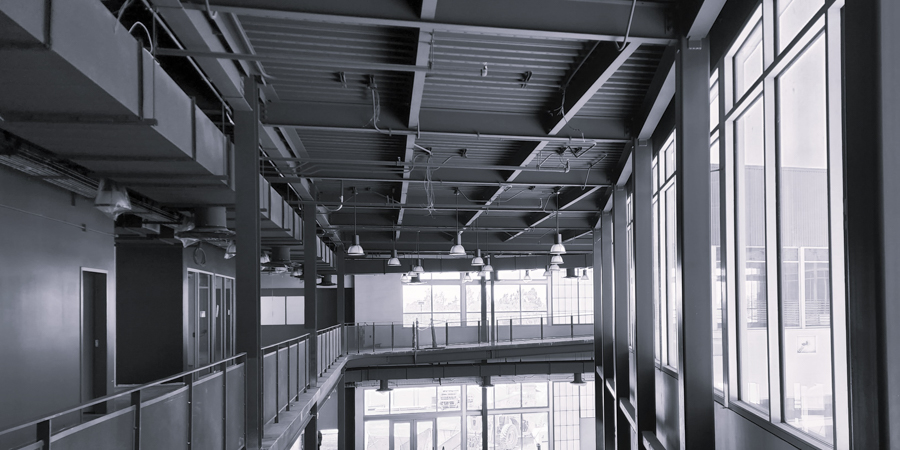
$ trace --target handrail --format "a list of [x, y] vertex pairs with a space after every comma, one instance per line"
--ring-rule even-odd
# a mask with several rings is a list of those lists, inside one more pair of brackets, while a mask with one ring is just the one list
[[233, 361], [240, 360], [236, 363], [246, 362], [246, 353], [241, 353], [236, 355], [193, 370], [187, 371], [148, 383], [119, 393], [97, 398], [62, 411], [30, 421], [14, 427], [4, 430], [0, 430], [0, 436], [30, 427], [46, 421], [79, 411], [88, 407], [107, 402], [120, 397], [129, 396], [133, 393], [171, 381], [189, 376], [199, 372], [211, 369]]
[[[584, 313], [582, 314], [564, 314], [550, 315], [532, 316], [526, 315], [512, 319], [516, 321], [547, 319], [568, 320], [572, 318], [591, 318], [591, 323], [577, 323], [574, 325], [586, 325], [593, 323], [594, 313]], [[347, 323], [346, 326], [388, 326], [398, 324], [405, 324], [402, 320], [401, 321], [385, 322], [361, 322]], [[443, 320], [433, 320], [436, 326], [447, 323], [452, 324], [464, 324], [481, 322], [480, 319], [464, 319], [447, 321]], [[539, 325], [537, 324], [525, 324], [517, 323], [513, 326], [526, 325]], [[508, 313], [507, 310], [495, 313], [498, 315]], [[555, 325], [570, 325], [569, 321], [564, 323], [558, 323]], [[506, 321], [510, 319], [505, 317], [501, 319], [495, 319], [495, 321], [501, 320]], [[430, 325], [420, 325], [424, 328]], [[500, 324], [506, 326], [506, 322]], [[545, 325], [552, 325], [549, 322]], [[491, 322], [489, 318], [488, 322]]]
[[296, 341], [298, 342], [309, 337], [309, 333], [303, 335], [285, 340], [280, 342], [263, 347], [260, 349], [263, 353], [268, 350], [275, 347], [279, 347], [286, 344]]
[[345, 324], [340, 323], [327, 328], [325, 328], [321, 330], [317, 330], [317, 335], [319, 335], [332, 330], [337, 329], [343, 326]]

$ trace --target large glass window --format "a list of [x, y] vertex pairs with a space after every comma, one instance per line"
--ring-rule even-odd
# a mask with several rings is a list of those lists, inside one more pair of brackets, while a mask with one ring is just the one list
[[784, 422], [831, 443], [833, 434], [830, 323], [828, 191], [828, 165], [825, 74], [825, 39], [820, 35], [777, 80], [779, 99], [779, 190], [780, 242], [782, 258], [782, 298], [785, 305], [783, 310]]
[[[461, 313], [460, 286], [458, 282], [454, 284], [403, 284], [403, 299], [404, 325], [409, 326], [418, 321], [420, 326], [430, 325], [432, 321], [436, 325], [442, 325], [447, 322], [452, 326], [460, 325]], [[456, 274], [457, 281], [460, 275]]]
[[[715, 387], [731, 391], [722, 393], [741, 404], [808, 437], [806, 441], [818, 446], [846, 447], [847, 442], [835, 442], [835, 414], [846, 414], [846, 405], [835, 406], [834, 372], [845, 364], [839, 345], [833, 345], [836, 326], [843, 326], [844, 318], [833, 316], [833, 302], [842, 294], [832, 286], [843, 285], [841, 262], [832, 260], [833, 244], [842, 242], [842, 223], [831, 220], [842, 216], [841, 203], [830, 196], [842, 189], [831, 182], [843, 169], [830, 164], [841, 159], [842, 143], [829, 141], [830, 130], [840, 126], [840, 91], [827, 81], [840, 79], [838, 64], [842, 49], [828, 44], [830, 33], [841, 33], [832, 21], [841, 5], [819, 0], [773, 0], [757, 8], [711, 78], [711, 86], [725, 82], [722, 91], [734, 94], [727, 100], [711, 95], [710, 113], [724, 106], [725, 115], [711, 113], [711, 184], [717, 189], [722, 178], [712, 174], [734, 174], [722, 187], [735, 195], [720, 206], [713, 201], [712, 284]], [[727, 304], [728, 324], [736, 324], [736, 342], [730, 342], [716, 326], [716, 309]], [[734, 222], [734, 253], [716, 225]], [[721, 381], [721, 373], [734, 370], [738, 380], [734, 390]], [[737, 368], [730, 368], [720, 355], [736, 351]], [[718, 159], [718, 146], [724, 146], [730, 165], [724, 167]], [[733, 289], [726, 288], [726, 272], [735, 276]], [[659, 243], [661, 260], [665, 243]], [[717, 76], [722, 73], [732, 74], [724, 79]], [[763, 54], [771, 48], [775, 55]]]
[[653, 209], [653, 294], [656, 315], [655, 328], [657, 339], [657, 358], [661, 364], [676, 368], [678, 364], [678, 308], [676, 291], [677, 287], [676, 225], [675, 146], [675, 133], [673, 132], [657, 155], [653, 160], [653, 195], [652, 199]]

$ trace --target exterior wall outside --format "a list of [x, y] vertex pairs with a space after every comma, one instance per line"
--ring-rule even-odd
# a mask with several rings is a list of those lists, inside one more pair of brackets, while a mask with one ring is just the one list
[[116, 277], [113, 221], [93, 207], [94, 202], [0, 166], [0, 268], [0, 285], [2, 289], [0, 302], [0, 360], [5, 361], [0, 366], [0, 429], [83, 402], [82, 389], [82, 339], [81, 270], [90, 268], [107, 272], [107, 392], [115, 383]]

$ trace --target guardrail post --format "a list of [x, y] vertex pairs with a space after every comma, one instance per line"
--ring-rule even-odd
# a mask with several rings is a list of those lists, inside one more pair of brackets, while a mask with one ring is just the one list
[[[280, 366], [279, 362], [280, 358], [280, 345], [275, 350], [275, 360], [276, 364], [275, 377], [275, 399], [276, 413], [274, 423], [279, 423], [280, 405]], [[263, 359], [262, 366], [265, 367], [264, 359], [265, 355], [261, 358]], [[265, 381], [263, 378], [263, 384]]]
[[436, 337], [433, 318], [430, 321], [430, 327], [432, 342], [432, 347], [433, 349], [437, 348]]
[[447, 322], [445, 322], [445, 346], [449, 346], [449, 323]]
[[417, 350], [419, 349], [419, 341], [418, 337], [419, 331], [419, 322], [417, 318], [414, 324], [413, 343], [413, 348]]
[[510, 342], [514, 341], [513, 340], [513, 320], [514, 319], [510, 318], [509, 323], [509, 328]]
[[372, 348], [374, 354], [375, 353], [376, 345], [376, 326], [374, 322], [373, 322], [372, 326], [373, 332], [373, 344]]
[[[185, 381], [187, 385], [188, 411], [188, 436], [187, 446], [189, 450], [192, 449], [193, 443], [193, 397], [194, 377], [193, 373], [185, 376]], [[263, 367], [262, 363], [259, 367]]]
[[361, 343], [362, 336], [360, 332], [361, 327], [359, 323], [358, 322], [356, 326], [357, 342], [357, 352], [359, 355], [362, 345], [362, 341]]
[[570, 315], [570, 337], [573, 338], [574, 338], [574, 316]]
[[[227, 400], [228, 396], [227, 379], [228, 362], [222, 362], [222, 392], [223, 396], [222, 401], [222, 437], [223, 441], [222, 444], [223, 450], [227, 450]], [[136, 442], [134, 450], [140, 450], [139, 442]], [[136, 406], [136, 412], [140, 410], [140, 406]], [[138, 432], [140, 429], [140, 423], [138, 420]]]
[[36, 437], [37, 441], [42, 443], [40, 448], [46, 450], [50, 450], [51, 438], [51, 419], [47, 419], [47, 420], [40, 422], [36, 425]]
[[131, 393], [130, 400], [131, 400], [130, 405], [134, 407], [133, 436], [133, 450], [140, 450], [140, 445], [141, 441], [140, 437], [141, 427], [141, 391], [139, 390]]
[[395, 333], [394, 322], [391, 322], [391, 351], [395, 350], [394, 349], [395, 344], [394, 341], [395, 337]]
[[543, 315], [540, 319], [540, 339], [543, 340], [544, 340], [544, 319]]

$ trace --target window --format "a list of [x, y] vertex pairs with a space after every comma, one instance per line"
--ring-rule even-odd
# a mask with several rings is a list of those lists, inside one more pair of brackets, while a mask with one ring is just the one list
[[587, 268], [588, 280], [584, 280], [580, 278], [566, 278], [563, 271], [556, 272], [551, 275], [551, 285], [553, 313], [553, 324], [568, 324], [573, 322], [577, 324], [593, 323], [593, 281], [593, 269]]
[[677, 284], [676, 259], [676, 235], [675, 135], [674, 131], [653, 160], [653, 195], [652, 199], [653, 231], [653, 294], [656, 316], [655, 327], [657, 339], [657, 358], [661, 364], [676, 368], [678, 363], [678, 334], [678, 309], [676, 293]]
[[289, 325], [304, 324], [304, 319], [305, 305], [303, 296], [261, 296], [261, 325]]
[[459, 326], [461, 318], [460, 287], [458, 280], [455, 284], [403, 284], [403, 298], [404, 326], [412, 326], [417, 320], [420, 326], [430, 325], [432, 321], [436, 325], [447, 323], [451, 326]]
[[[721, 186], [734, 197], [720, 207], [713, 196], [712, 243], [713, 322], [715, 388], [732, 390], [723, 394], [771, 421], [794, 428], [809, 443], [822, 447], [847, 445], [835, 443], [835, 414], [846, 415], [846, 405], [835, 405], [833, 374], [838, 360], [845, 367], [845, 353], [832, 346], [835, 326], [843, 326], [843, 318], [833, 317], [832, 304], [843, 294], [832, 286], [843, 284], [840, 260], [832, 261], [833, 244], [843, 245], [842, 223], [831, 220], [842, 215], [840, 197], [842, 187], [832, 182], [834, 173], [841, 174], [842, 143], [829, 141], [829, 130], [840, 126], [840, 87], [830, 88], [829, 79], [840, 80], [839, 64], [841, 49], [825, 42], [840, 32], [839, 5], [825, 0], [773, 0], [757, 8], [711, 78], [710, 181], [714, 193], [718, 192], [723, 173], [733, 170], [733, 177]], [[727, 368], [722, 356], [726, 349], [737, 354], [736, 387], [726, 386], [722, 377]], [[734, 221], [734, 254], [717, 225]], [[722, 332], [721, 323], [735, 323], [737, 342], [729, 342]], [[664, 242], [658, 243], [659, 270], [663, 270]], [[723, 99], [717, 95], [719, 82], [733, 98]], [[725, 290], [728, 272], [735, 276], [733, 290]], [[719, 160], [720, 149], [730, 160], [726, 167]], [[723, 309], [730, 317], [728, 322], [721, 319]], [[660, 213], [666, 208], [660, 192]], [[664, 291], [660, 290], [660, 303], [665, 302]]]

